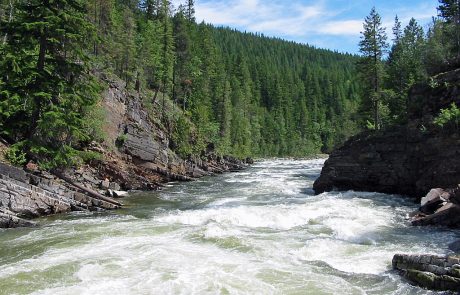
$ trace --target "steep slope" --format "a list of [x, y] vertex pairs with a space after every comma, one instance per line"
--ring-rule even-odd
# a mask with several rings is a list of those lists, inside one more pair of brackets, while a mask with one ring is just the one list
[[[240, 170], [245, 167], [246, 162], [230, 157], [219, 157], [211, 152], [187, 159], [182, 159], [169, 148], [170, 134], [161, 124], [157, 124], [149, 113], [138, 94], [128, 91], [120, 79], [101, 78], [101, 82], [108, 87], [102, 96], [101, 106], [105, 113], [104, 131], [106, 135], [103, 142], [90, 144], [87, 150], [99, 153], [100, 157], [81, 167], [57, 170], [52, 174], [38, 169], [37, 165], [30, 163], [26, 166], [25, 170], [0, 163], [0, 228], [35, 225], [27, 219], [53, 214], [80, 211], [110, 210], [119, 208], [123, 204], [113, 199], [125, 194], [122, 190], [154, 190], [162, 187], [162, 183], [175, 180], [186, 181], [215, 173]], [[0, 149], [6, 149], [1, 143]]]

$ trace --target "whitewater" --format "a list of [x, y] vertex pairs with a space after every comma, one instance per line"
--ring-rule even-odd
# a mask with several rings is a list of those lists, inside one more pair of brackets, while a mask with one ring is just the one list
[[0, 294], [260, 294], [435, 294], [430, 291], [411, 286], [391, 270], [391, 259], [395, 253], [425, 253], [448, 254], [447, 244], [460, 238], [460, 231], [438, 228], [411, 227], [404, 217], [418, 206], [412, 200], [395, 195], [361, 192], [333, 192], [314, 195], [312, 186], [324, 163], [324, 159], [311, 160], [268, 160], [257, 162], [245, 171], [204, 178], [190, 183], [172, 183], [160, 192], [134, 193], [124, 200], [125, 208], [114, 212], [76, 213], [39, 219], [40, 227], [29, 229], [0, 230]]

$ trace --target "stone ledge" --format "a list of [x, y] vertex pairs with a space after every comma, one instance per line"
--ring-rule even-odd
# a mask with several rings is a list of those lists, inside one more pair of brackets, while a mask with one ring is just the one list
[[400, 271], [403, 277], [412, 283], [421, 287], [433, 290], [446, 291], [453, 291], [460, 292], [460, 256], [425, 255], [396, 254], [393, 258], [392, 263], [393, 269]]

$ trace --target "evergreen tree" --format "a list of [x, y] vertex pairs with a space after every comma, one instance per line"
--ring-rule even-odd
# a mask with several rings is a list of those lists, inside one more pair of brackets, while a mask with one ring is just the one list
[[363, 105], [363, 108], [365, 112], [371, 107], [373, 114], [373, 124], [376, 129], [380, 129], [381, 125], [381, 110], [380, 110], [382, 103], [382, 81], [384, 73], [382, 58], [388, 46], [387, 43], [387, 37], [384, 26], [382, 28], [381, 18], [374, 7], [366, 18], [364, 24], [364, 28], [359, 45], [363, 58], [360, 64], [360, 70], [362, 77], [366, 84], [365, 89], [365, 98], [366, 100]]
[[0, 25], [2, 35], [9, 34], [0, 59], [0, 125], [1, 135], [13, 143], [17, 143], [14, 150], [17, 155], [26, 153], [28, 157], [34, 158], [46, 166], [53, 167], [72, 163], [76, 156], [75, 146], [80, 142], [90, 140], [85, 124], [85, 116], [97, 100], [95, 85], [88, 76], [88, 58], [84, 50], [85, 42], [93, 36], [93, 28], [86, 19], [85, 1], [73, 0], [52, 1], [48, 0], [31, 0], [18, 3], [14, 17], [10, 22], [3, 21]]
[[440, 5], [438, 8], [439, 12], [439, 16], [446, 20], [448, 27], [448, 31], [452, 38], [452, 50], [457, 58], [460, 58], [460, 0], [439, 0]]
[[400, 35], [395, 40], [389, 55], [388, 64], [388, 87], [394, 91], [393, 97], [389, 100], [389, 107], [392, 118], [398, 122], [403, 122], [406, 118], [408, 98], [409, 89], [416, 83], [421, 81], [426, 76], [423, 61], [423, 56], [425, 44], [423, 28], [417, 24], [416, 20], [412, 18], [408, 25]]
[[161, 48], [161, 60], [160, 64], [161, 68], [162, 93], [162, 117], [164, 121], [166, 114], [166, 95], [171, 93], [173, 80], [174, 60], [174, 44], [173, 31], [172, 24], [170, 20], [170, 4], [169, 0], [162, 0], [161, 5], [161, 18], [159, 22], [161, 33], [160, 32]]
[[195, 22], [195, 1], [193, 0], [187, 0], [186, 13], [187, 18], [189, 22]]

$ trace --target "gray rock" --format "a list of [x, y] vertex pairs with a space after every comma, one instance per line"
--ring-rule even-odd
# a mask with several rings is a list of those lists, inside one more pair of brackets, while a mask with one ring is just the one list
[[435, 225], [440, 225], [452, 227], [456, 227], [460, 226], [460, 205], [452, 203], [448, 203], [439, 209], [433, 214], [422, 217], [417, 217], [412, 221], [412, 225], [418, 226]]
[[430, 191], [426, 196], [421, 199], [421, 204], [420, 211], [426, 214], [431, 214], [435, 212], [447, 201], [449, 194], [444, 190], [440, 188], [436, 188], [431, 190]]
[[115, 182], [110, 182], [109, 186], [109, 190], [110, 189], [114, 191], [119, 191], [121, 188], [119, 184]]
[[21, 169], [0, 163], [0, 227], [8, 227], [29, 226], [35, 224], [25, 219], [33, 218], [45, 215], [68, 212], [78, 210], [114, 209], [118, 206], [102, 201], [94, 202], [93, 198], [80, 193], [62, 183], [50, 178], [48, 173], [45, 178], [40, 175], [34, 175], [26, 173]]
[[101, 181], [100, 187], [102, 188], [100, 189], [109, 189], [110, 185], [110, 181], [108, 179], [104, 179], [106, 180]]
[[393, 269], [400, 271], [401, 275], [414, 284], [428, 289], [444, 291], [460, 291], [460, 272], [458, 271], [456, 262], [460, 260], [458, 257], [454, 256], [426, 255], [416, 255], [396, 254], [392, 261]]

